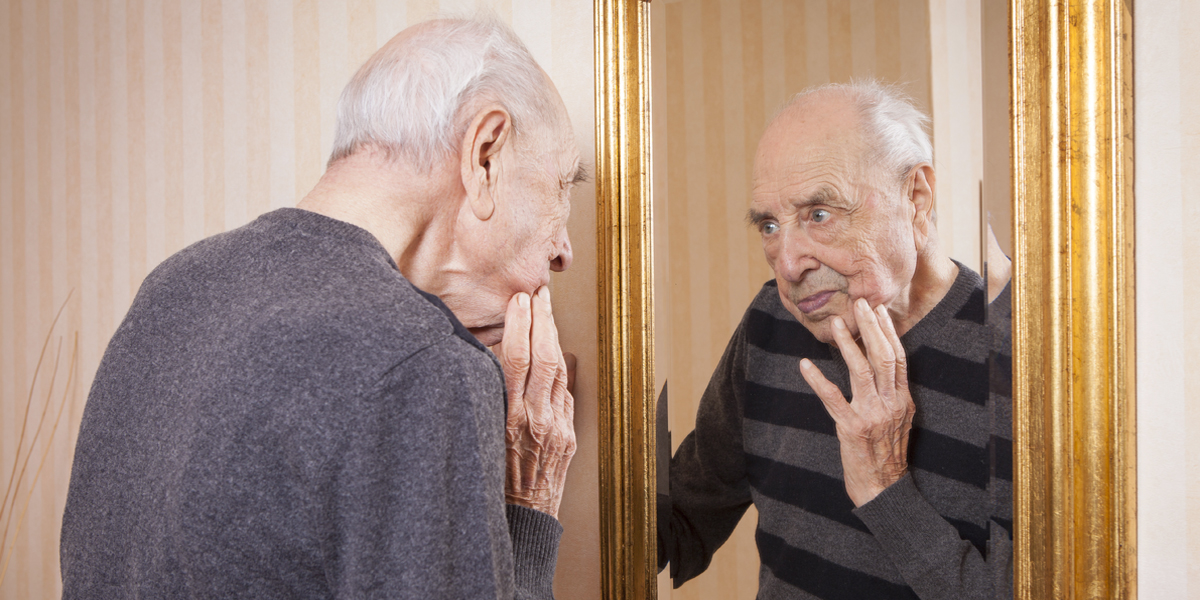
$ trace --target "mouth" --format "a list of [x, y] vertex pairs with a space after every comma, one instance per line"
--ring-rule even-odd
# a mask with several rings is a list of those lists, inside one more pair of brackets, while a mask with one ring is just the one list
[[834, 295], [836, 291], [830, 290], [816, 293], [809, 296], [798, 301], [794, 301], [797, 309], [806, 314], [812, 313], [824, 307]]

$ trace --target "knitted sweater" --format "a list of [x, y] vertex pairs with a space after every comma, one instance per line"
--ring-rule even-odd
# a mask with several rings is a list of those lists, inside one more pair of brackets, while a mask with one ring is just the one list
[[659, 523], [660, 567], [669, 559], [676, 586], [702, 572], [752, 502], [760, 515], [755, 537], [761, 560], [759, 598], [886, 599], [897, 598], [954, 599], [1011, 597], [1011, 464], [1010, 315], [1007, 291], [987, 310], [983, 280], [960, 263], [958, 277], [943, 300], [904, 336], [911, 391], [916, 408], [909, 452], [909, 474], [857, 510], [845, 491], [834, 421], [798, 371], [798, 359], [808, 357], [851, 399], [847, 367], [836, 348], [815, 339], [781, 304], [775, 282], [765, 284], [735, 332], [702, 398], [694, 431], [682, 442], [670, 464], [669, 499], [660, 496]]
[[352, 225], [295, 208], [267, 213], [245, 227], [201, 241], [166, 260], [148, 276], [104, 355], [84, 412], [62, 529], [61, 556], [64, 598], [548, 598], [561, 526], [547, 514], [504, 504], [505, 388], [498, 362], [438, 299], [410, 285], [374, 237]]

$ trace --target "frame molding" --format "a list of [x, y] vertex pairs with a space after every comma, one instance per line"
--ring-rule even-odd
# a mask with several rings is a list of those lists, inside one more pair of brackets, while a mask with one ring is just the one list
[[[1014, 546], [1015, 596], [1022, 600], [1053, 598], [1136, 598], [1135, 340], [1134, 335], [1131, 0], [1010, 0], [1012, 95], [1014, 279], [1014, 437], [1015, 445]], [[650, 138], [648, 8], [642, 0], [595, 0], [595, 11], [600, 391], [600, 460], [602, 593], [606, 600], [656, 598], [653, 325], [653, 270]]]
[[601, 581], [603, 599], [656, 599], [655, 418], [654, 391], [652, 206], [650, 160], [649, 5], [642, 0], [595, 0], [597, 228], [599, 300], [600, 407], [599, 414]]
[[1015, 590], [1017, 599], [1078, 598], [1134, 599], [1136, 595], [1135, 351], [1134, 347], [1131, 12], [1125, 0], [1015, 0], [1011, 1], [1014, 285]]

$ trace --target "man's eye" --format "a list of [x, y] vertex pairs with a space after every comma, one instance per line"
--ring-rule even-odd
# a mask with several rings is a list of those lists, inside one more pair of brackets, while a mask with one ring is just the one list
[[812, 212], [811, 217], [812, 221], [818, 223], [823, 222], [828, 219], [831, 215], [829, 211], [822, 209], [817, 209]]
[[772, 222], [767, 222], [761, 225], [761, 231], [763, 235], [768, 235], [776, 233], [779, 229], [779, 224]]

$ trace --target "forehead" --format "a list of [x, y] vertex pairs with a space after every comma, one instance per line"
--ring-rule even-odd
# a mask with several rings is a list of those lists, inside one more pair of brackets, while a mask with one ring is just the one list
[[764, 135], [755, 157], [752, 187], [752, 203], [757, 206], [782, 202], [791, 204], [824, 191], [827, 196], [832, 192], [834, 196], [848, 193], [848, 188], [860, 179], [863, 148], [861, 137], [853, 125], [839, 126], [838, 121], [795, 118], [779, 118]]

